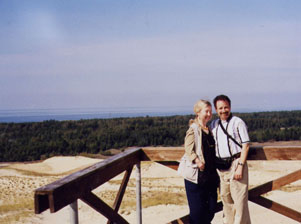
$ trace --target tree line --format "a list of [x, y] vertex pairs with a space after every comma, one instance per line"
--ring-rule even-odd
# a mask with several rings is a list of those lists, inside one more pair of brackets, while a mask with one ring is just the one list
[[[0, 123], [0, 161], [29, 161], [43, 159], [56, 155], [77, 155], [81, 153], [106, 154], [108, 149], [114, 148], [121, 149], [133, 146], [178, 146], [183, 145], [186, 131], [188, 127], [189, 120], [195, 116], [192, 115], [183, 115], [179, 116], [153, 117], [120, 118], [80, 120], [76, 121], [60, 121], [50, 120], [42, 122], [14, 123]], [[242, 118], [247, 124], [251, 141], [256, 142], [291, 140], [301, 140], [301, 111], [279, 111], [275, 112], [237, 113], [233, 114]]]

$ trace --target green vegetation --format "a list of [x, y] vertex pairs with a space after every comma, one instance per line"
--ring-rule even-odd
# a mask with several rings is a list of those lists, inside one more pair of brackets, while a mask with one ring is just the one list
[[237, 116], [241, 117], [246, 123], [248, 127], [251, 141], [255, 142], [278, 141], [301, 140], [301, 111], [281, 111], [279, 112], [267, 112], [249, 113], [237, 114]]
[[[59, 121], [51, 120], [42, 122], [20, 123], [0, 123], [0, 161], [29, 161], [43, 159], [56, 155], [77, 155], [81, 153], [96, 154], [96, 153], [109, 154], [107, 150], [113, 148], [121, 149], [132, 146], [176, 146], [183, 145], [185, 133], [187, 129], [189, 119], [193, 118], [193, 114], [183, 116], [155, 117], [120, 118], [110, 119], [97, 119], [73, 121]], [[237, 114], [240, 117], [247, 123], [251, 140], [261, 142], [275, 140], [275, 141], [286, 140], [301, 140], [301, 111], [282, 111], [276, 112], [241, 113]]]

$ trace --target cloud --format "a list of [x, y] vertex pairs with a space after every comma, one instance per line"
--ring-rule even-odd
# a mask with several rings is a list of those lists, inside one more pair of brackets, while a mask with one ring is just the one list
[[[249, 95], [252, 102], [252, 96], [257, 98], [259, 93], [263, 95], [279, 93], [287, 94], [300, 93], [299, 87], [300, 79], [300, 41], [296, 37], [295, 25], [284, 23], [264, 23], [264, 27], [256, 24], [246, 27], [230, 26], [226, 28], [207, 30], [197, 30], [189, 33], [152, 36], [109, 40], [90, 43], [85, 41], [78, 43], [73, 42], [54, 45], [50, 48], [38, 48], [31, 51], [15, 54], [0, 54], [0, 74], [7, 84], [0, 84], [1, 88], [7, 91], [4, 95], [10, 95], [15, 96], [14, 101], [18, 104], [18, 97], [25, 95], [32, 98], [33, 104], [47, 106], [47, 102], [43, 102], [43, 98], [48, 100], [49, 105], [71, 105], [75, 102], [83, 106], [92, 105], [148, 104], [157, 105], [193, 104], [195, 100], [203, 96], [209, 98], [219, 93], [225, 93], [235, 96]], [[52, 19], [45, 14], [35, 14], [29, 21], [42, 17], [40, 22], [32, 22], [29, 30], [40, 30], [40, 34], [32, 34], [48, 43], [49, 39], [61, 40], [59, 30]], [[21, 86], [16, 86], [14, 80], [22, 80]], [[44, 31], [41, 27], [50, 24]]]

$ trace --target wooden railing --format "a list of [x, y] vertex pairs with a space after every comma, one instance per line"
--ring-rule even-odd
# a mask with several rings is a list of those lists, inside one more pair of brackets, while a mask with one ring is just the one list
[[[71, 206], [73, 213], [71, 223], [78, 223], [77, 212], [77, 200], [79, 199], [83, 201], [108, 219], [108, 223], [128, 223], [118, 212], [129, 179], [134, 166], [137, 166], [137, 180], [136, 185], [137, 199], [137, 223], [142, 223], [141, 210], [141, 184], [140, 161], [150, 161], [157, 162], [173, 169], [177, 169], [178, 165], [178, 161], [184, 153], [184, 147], [148, 147], [144, 148], [133, 148], [95, 164], [87, 168], [72, 174], [66, 177], [35, 190], [35, 213], [38, 214], [48, 209], [54, 213], [66, 206]], [[283, 186], [301, 179], [301, 168], [299, 170], [277, 179], [258, 186], [249, 190], [249, 200], [264, 207], [279, 213], [299, 222], [301, 222], [301, 213], [285, 206], [265, 198], [261, 195], [274, 190], [278, 189]], [[251, 147], [249, 153], [248, 160], [301, 160], [301, 146], [283, 147], [265, 146], [267, 147]], [[112, 208], [91, 191], [123, 172], [124, 172], [124, 176], [122, 181]], [[169, 222], [172, 223], [188, 223], [188, 215], [179, 219]], [[216, 212], [222, 210], [222, 205], [219, 201]]]

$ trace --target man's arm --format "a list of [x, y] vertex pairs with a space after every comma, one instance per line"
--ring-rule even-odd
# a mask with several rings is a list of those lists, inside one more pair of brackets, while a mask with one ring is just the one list
[[243, 143], [242, 145], [242, 149], [241, 153], [237, 167], [235, 171], [234, 178], [236, 180], [238, 180], [242, 179], [243, 175], [243, 167], [245, 164], [247, 159], [249, 148], [249, 143]]

